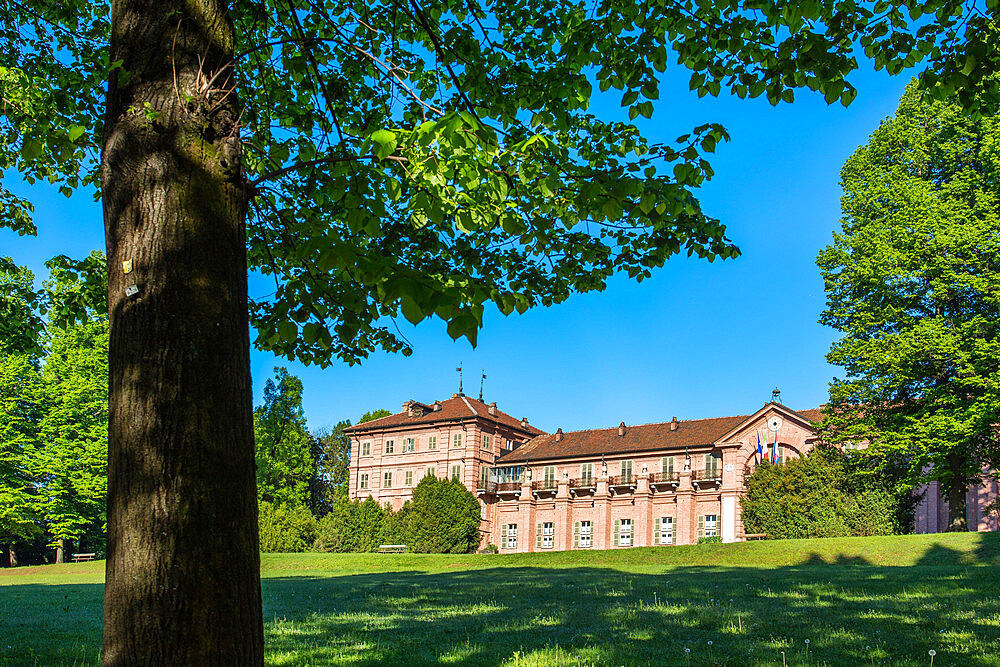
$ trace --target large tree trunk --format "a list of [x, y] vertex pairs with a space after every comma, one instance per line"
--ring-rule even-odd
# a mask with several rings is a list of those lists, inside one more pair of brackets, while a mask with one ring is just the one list
[[13, 568], [18, 566], [18, 561], [16, 551], [16, 547], [14, 543], [11, 543], [8, 548], [9, 560], [9, 566]]
[[64, 562], [65, 558], [64, 554], [65, 550], [65, 540], [60, 539], [56, 541], [55, 556], [55, 563], [60, 564]]
[[112, 0], [111, 61], [121, 60], [123, 73], [110, 79], [101, 173], [109, 271], [110, 363], [108, 534], [103, 657], [105, 665], [260, 665], [264, 660], [251, 406], [245, 231], [246, 196], [241, 166], [238, 104], [233, 69], [234, 33], [225, 3], [218, 0]]
[[947, 487], [948, 503], [948, 532], [962, 532], [968, 530], [966, 501], [967, 486], [964, 482], [965, 478], [962, 465], [963, 459], [959, 453], [953, 452], [948, 455], [948, 462], [951, 478]]

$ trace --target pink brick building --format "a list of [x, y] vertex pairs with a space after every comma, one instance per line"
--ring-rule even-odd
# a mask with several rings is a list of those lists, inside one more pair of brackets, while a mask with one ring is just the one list
[[499, 410], [494, 402], [489, 404], [463, 394], [455, 394], [449, 399], [428, 404], [412, 401], [405, 402], [400, 413], [353, 426], [345, 430], [351, 439], [350, 498], [362, 500], [370, 496], [382, 504], [389, 503], [395, 511], [411, 496], [412, 489], [427, 473], [441, 478], [458, 477], [469, 489], [475, 489], [482, 470], [492, 466], [498, 456], [543, 433], [523, 419], [518, 419]]
[[[724, 543], [745, 539], [740, 503], [746, 478], [761, 461], [757, 443], [776, 443], [779, 461], [804, 454], [816, 444], [820, 409], [794, 411], [773, 400], [751, 415], [668, 422], [547, 434], [487, 403], [459, 394], [432, 404], [407, 401], [400, 413], [347, 429], [351, 439], [350, 498], [372, 498], [397, 510], [425, 474], [458, 478], [481, 499], [483, 545], [494, 543], [502, 553], [579, 549], [606, 549], [696, 543], [701, 537], [719, 537]], [[939, 532], [946, 526], [947, 506], [932, 483], [917, 510], [915, 532]], [[969, 492], [969, 521], [971, 530], [997, 530], [997, 518], [985, 509], [998, 496], [995, 482]]]

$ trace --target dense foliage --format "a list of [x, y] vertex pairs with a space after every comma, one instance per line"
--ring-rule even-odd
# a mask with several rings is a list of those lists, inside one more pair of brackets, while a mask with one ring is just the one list
[[964, 529], [966, 488], [981, 481], [986, 469], [1000, 465], [1000, 448], [994, 426], [1000, 419], [1000, 116], [972, 118], [954, 101], [930, 102], [912, 84], [901, 99], [896, 115], [885, 120], [842, 168], [842, 230], [818, 257], [827, 292], [827, 306], [821, 321], [842, 333], [826, 358], [846, 373], [832, 383], [823, 437], [829, 442], [868, 442], [867, 455], [905, 466], [910, 486], [937, 479], [950, 500], [952, 528]]
[[34, 275], [5, 259], [0, 262], [0, 285], [7, 286], [0, 299], [0, 308], [9, 318], [0, 326], [4, 327], [0, 348], [0, 544], [6, 546], [8, 564], [17, 564], [19, 548], [32, 553], [37, 560], [46, 546], [57, 546], [56, 558], [63, 556], [63, 547], [101, 552], [104, 544], [108, 407], [107, 319], [96, 309], [88, 307], [90, 296], [82, 302], [85, 322], [72, 323], [62, 317], [66, 304], [89, 292], [76, 274], [57, 262], [50, 262], [51, 276], [40, 291], [34, 288]]
[[[488, 302], [504, 313], [565, 300], [571, 293], [599, 289], [616, 270], [641, 279], [675, 253], [733, 257], [724, 226], [703, 212], [693, 192], [713, 173], [704, 156], [728, 137], [723, 128], [706, 123], [666, 146], [648, 142], [633, 123], [602, 120], [588, 111], [598, 92], [613, 91], [631, 119], [651, 116], [662, 73], [674, 62], [691, 72], [690, 86], [701, 95], [765, 96], [773, 103], [793, 100], [796, 88], [816, 90], [830, 103], [850, 104], [857, 92], [850, 81], [862, 53], [892, 74], [924, 63], [923, 85], [939, 98], [954, 98], [973, 111], [994, 106], [998, 96], [996, 6], [943, 0], [905, 2], [717, 3], [389, 2], [284, 3], [237, 1], [230, 8], [235, 27], [236, 76], [207, 72], [213, 85], [189, 103], [211, 103], [235, 90], [245, 109], [241, 124], [250, 216], [250, 267], [276, 278], [276, 293], [251, 304], [258, 345], [309, 362], [327, 363], [336, 355], [353, 363], [377, 348], [410, 351], [388, 320], [399, 314], [415, 322], [432, 315], [447, 320], [449, 333], [474, 340]], [[0, 126], [7, 140], [0, 167], [58, 183], [64, 192], [98, 184], [96, 167], [104, 120], [104, 82], [129, 80], [121, 62], [108, 58], [108, 4], [31, 0], [4, 14], [0, 28], [5, 99]], [[0, 187], [0, 223], [31, 234], [31, 203]], [[155, 124], [156, 109], [128, 110]]]
[[303, 386], [300, 379], [288, 373], [287, 368], [275, 368], [275, 379], [267, 379], [263, 393], [264, 403], [254, 411], [258, 500], [281, 505], [297, 506], [306, 504], [309, 494], [310, 481], [314, 474], [315, 464], [313, 456], [314, 442], [308, 431], [302, 401]]
[[746, 533], [765, 533], [769, 539], [820, 537], [883, 535], [898, 533], [911, 524], [913, 500], [909, 494], [895, 492], [892, 478], [872, 472], [864, 466], [864, 462], [854, 451], [846, 454], [832, 447], [818, 446], [801, 458], [793, 458], [781, 464], [762, 462], [748, 478], [746, 492], [741, 502], [744, 526]]

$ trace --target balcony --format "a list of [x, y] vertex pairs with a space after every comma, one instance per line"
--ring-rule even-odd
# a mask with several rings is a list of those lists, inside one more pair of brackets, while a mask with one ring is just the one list
[[700, 470], [692, 470], [692, 483], [696, 488], [713, 484], [720, 485], [722, 480], [722, 475], [721, 470], [717, 467], [713, 467]]
[[479, 481], [477, 488], [477, 496], [492, 495], [496, 495], [498, 483], [485, 481]]
[[630, 474], [623, 475], [609, 476], [608, 479], [608, 483], [609, 489], [616, 493], [620, 493], [626, 490], [630, 491], [634, 491], [636, 487], [636, 479], [634, 475]]
[[555, 495], [557, 491], [557, 483], [555, 479], [546, 479], [538, 481], [533, 481], [531, 484], [531, 488], [533, 496], [538, 497], [543, 494], [548, 494]]
[[590, 493], [596, 493], [596, 483], [592, 477], [584, 477], [582, 478], [574, 478], [569, 480], [569, 490], [572, 495], [589, 492]]
[[655, 490], [676, 490], [679, 483], [679, 475], [675, 472], [669, 471], [667, 472], [652, 473], [650, 477], [650, 486]]
[[520, 497], [521, 482], [497, 482], [496, 485], [496, 489], [495, 491], [498, 496], [506, 496]]

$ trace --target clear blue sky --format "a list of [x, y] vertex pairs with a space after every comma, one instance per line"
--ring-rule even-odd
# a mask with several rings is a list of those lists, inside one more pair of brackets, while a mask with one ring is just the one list
[[[794, 103], [771, 107], [765, 100], [701, 99], [689, 92], [683, 71], [665, 78], [653, 117], [642, 126], [652, 140], [670, 141], [705, 121], [723, 123], [733, 140], [719, 147], [712, 162], [717, 176], [699, 192], [705, 211], [728, 224], [728, 234], [744, 252], [740, 259], [711, 263], [679, 256], [640, 285], [623, 277], [612, 281], [604, 292], [578, 295], [561, 305], [506, 317], [489, 310], [477, 348], [449, 338], [441, 321], [427, 320], [415, 329], [400, 317], [400, 327], [416, 349], [412, 356], [377, 354], [358, 366], [305, 367], [254, 349], [252, 356], [255, 401], [260, 401], [264, 383], [275, 365], [285, 365], [305, 383], [304, 405], [311, 428], [319, 427], [381, 407], [396, 411], [408, 399], [431, 401], [449, 396], [457, 389], [456, 365], [464, 365], [466, 394], [478, 395], [481, 368], [487, 370], [485, 400], [548, 431], [640, 423], [750, 413], [769, 400], [771, 389], [780, 386], [782, 401], [793, 408], [815, 407], [825, 401], [828, 383], [837, 371], [823, 360], [835, 333], [817, 323], [824, 304], [822, 282], [813, 259], [829, 241], [839, 219], [839, 168], [885, 116], [891, 115], [908, 79], [868, 72], [854, 79], [860, 93], [850, 109], [826, 105], [820, 96], [800, 90]], [[8, 176], [6, 184], [35, 202], [38, 237], [21, 237], [0, 228], [0, 251], [43, 276], [45, 260], [57, 253], [79, 257], [105, 245], [100, 206], [84, 191], [68, 199], [46, 186], [28, 186]], [[593, 110], [606, 119], [622, 113], [615, 100], [600, 99]], [[274, 289], [254, 280], [250, 293]]]

